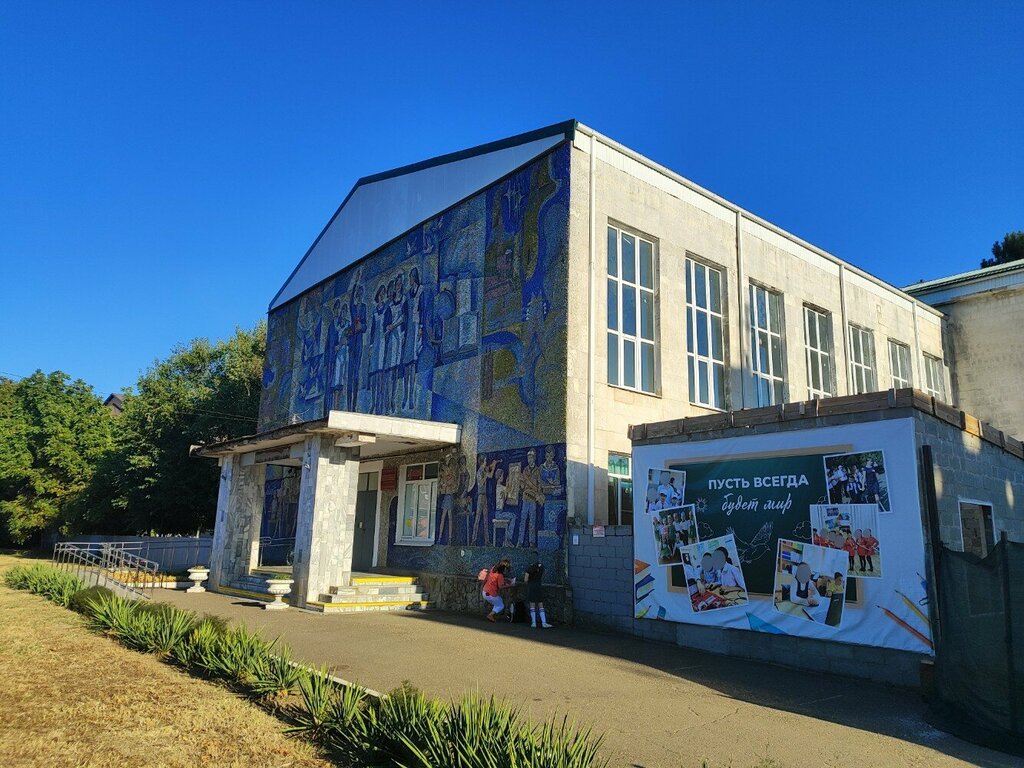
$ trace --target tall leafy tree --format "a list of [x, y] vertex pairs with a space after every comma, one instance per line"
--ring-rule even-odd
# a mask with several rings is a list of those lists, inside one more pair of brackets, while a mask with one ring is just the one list
[[213, 526], [219, 473], [215, 461], [190, 457], [191, 446], [255, 433], [265, 349], [265, 326], [262, 322], [253, 330], [238, 329], [230, 339], [214, 343], [202, 338], [175, 348], [166, 359], [156, 361], [140, 378], [134, 391], [125, 395], [123, 412], [117, 420], [116, 447], [102, 462], [92, 484], [75, 509], [79, 527], [121, 533], [186, 533]]
[[48, 374], [38, 371], [20, 381], [0, 380], [0, 516], [9, 538], [19, 544], [28, 542], [46, 530], [63, 526], [66, 510], [92, 479], [97, 463], [113, 446], [113, 419], [89, 385], [80, 380], [70, 381], [67, 375], [59, 371]]
[[1014, 231], [1006, 234], [1002, 241], [995, 242], [992, 247], [993, 259], [984, 259], [981, 263], [981, 268], [1003, 264], [1024, 259], [1024, 231]]

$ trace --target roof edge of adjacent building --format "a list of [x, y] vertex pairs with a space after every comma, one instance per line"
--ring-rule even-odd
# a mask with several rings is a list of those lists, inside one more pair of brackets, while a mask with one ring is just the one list
[[760, 425], [797, 422], [837, 416], [892, 410], [894, 418], [910, 409], [924, 413], [985, 441], [1020, 459], [1024, 459], [1024, 442], [952, 405], [947, 404], [923, 391], [911, 387], [876, 392], [789, 403], [773, 406], [727, 411], [717, 413], [642, 424], [630, 425], [627, 435], [634, 445], [706, 439], [711, 432], [716, 436], [732, 436], [731, 432], [747, 430]]
[[[961, 295], [985, 291], [1017, 284], [1024, 285], [1024, 259], [1012, 262], [985, 267], [944, 277], [920, 282], [906, 287], [902, 290], [914, 296], [941, 291], [949, 291]], [[974, 286], [978, 290], [965, 290], [970, 286]]]

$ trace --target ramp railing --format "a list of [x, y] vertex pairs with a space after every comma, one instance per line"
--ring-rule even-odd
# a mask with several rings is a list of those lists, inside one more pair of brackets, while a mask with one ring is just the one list
[[152, 591], [157, 585], [158, 563], [141, 557], [128, 550], [119, 542], [60, 542], [55, 545], [52, 560], [56, 568], [74, 573], [88, 584], [106, 586], [122, 592], [129, 596], [150, 599]]

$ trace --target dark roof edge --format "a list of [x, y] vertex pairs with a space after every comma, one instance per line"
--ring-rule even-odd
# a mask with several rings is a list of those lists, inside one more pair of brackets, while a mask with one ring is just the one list
[[436, 166], [527, 143], [558, 134], [563, 134], [567, 140], [573, 140], [579, 122], [575, 119], [570, 119], [531, 131], [446, 154], [358, 179], [306, 252], [293, 269], [280, 288], [268, 304], [268, 312], [272, 310], [281, 295], [338, 216], [357, 189], [361, 186]]
[[657, 444], [674, 440], [687, 441], [694, 435], [784, 422], [788, 423], [831, 416], [910, 408], [920, 411], [990, 443], [1019, 458], [1024, 459], [1024, 443], [981, 420], [922, 391], [911, 388], [904, 388], [864, 394], [788, 403], [782, 405], [725, 412], [629, 426], [628, 435], [634, 445]]

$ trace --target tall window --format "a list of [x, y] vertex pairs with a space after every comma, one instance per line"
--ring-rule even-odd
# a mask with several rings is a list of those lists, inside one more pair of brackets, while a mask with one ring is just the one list
[[686, 259], [687, 346], [689, 397], [691, 403], [719, 409], [725, 409], [725, 372], [724, 331], [723, 278], [722, 272], [691, 259]]
[[910, 350], [908, 346], [897, 341], [890, 339], [888, 343], [890, 366], [892, 377], [892, 387], [898, 389], [912, 386], [911, 361]]
[[924, 356], [925, 389], [928, 393], [941, 400], [945, 400], [944, 373], [942, 359], [926, 354]]
[[749, 289], [749, 304], [751, 347], [751, 371], [758, 406], [768, 406], [784, 402], [784, 370], [782, 350], [782, 322], [781, 295], [751, 283]]
[[402, 468], [399, 495], [401, 506], [399, 513], [400, 524], [396, 543], [400, 544], [423, 545], [432, 544], [434, 538], [438, 475], [438, 462], [408, 465]]
[[608, 280], [607, 291], [608, 329], [608, 383], [650, 393], [655, 393], [655, 305], [654, 246], [652, 242], [613, 227], [608, 227]]
[[618, 454], [609, 454], [608, 461], [608, 525], [633, 525], [633, 491], [631, 471], [631, 460], [629, 456]]
[[804, 311], [804, 329], [809, 400], [831, 397], [835, 394], [834, 380], [831, 324], [830, 317], [827, 313], [805, 306]]
[[870, 330], [849, 324], [850, 382], [849, 386], [852, 395], [875, 391], [877, 389], [875, 369], [875, 356], [873, 338]]

